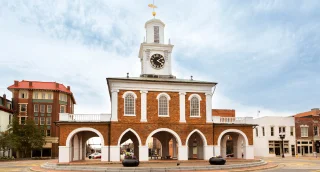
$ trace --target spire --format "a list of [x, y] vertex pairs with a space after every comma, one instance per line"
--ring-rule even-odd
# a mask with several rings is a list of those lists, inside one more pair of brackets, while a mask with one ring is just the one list
[[154, 19], [156, 15], [155, 8], [156, 8], [158, 7], [154, 5], [154, 0], [153, 0], [153, 4], [149, 4], [148, 6], [153, 9], [152, 15], [154, 16]]

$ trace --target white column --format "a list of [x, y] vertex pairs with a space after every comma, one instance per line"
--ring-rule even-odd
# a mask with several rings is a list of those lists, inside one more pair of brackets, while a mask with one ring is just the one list
[[120, 146], [110, 146], [110, 161], [114, 161], [112, 162], [116, 161], [120, 161]]
[[144, 90], [142, 90], [140, 91], [141, 95], [141, 122], [147, 122], [147, 95], [148, 91]]
[[249, 146], [245, 146], [244, 153], [245, 151], [244, 155], [244, 159], [254, 159], [254, 146], [250, 145]]
[[108, 161], [108, 155], [109, 157], [108, 152], [108, 146], [102, 146], [101, 149], [101, 161]]
[[185, 92], [181, 92], [179, 93], [180, 107], [180, 122], [186, 123], [184, 122], [186, 122], [185, 115], [185, 97], [186, 93]]
[[114, 89], [112, 90], [111, 91], [111, 95], [112, 93], [111, 98], [112, 96], [111, 100], [112, 98], [111, 103], [112, 105], [111, 106], [112, 114], [111, 112], [112, 116], [111, 121], [118, 121], [118, 94], [119, 90]]
[[148, 155], [149, 151], [148, 153], [148, 146], [139, 146], [139, 161], [148, 161], [149, 160]]
[[177, 147], [176, 143], [176, 139], [175, 138], [171, 140], [173, 140], [173, 145], [172, 143], [173, 147], [173, 158], [176, 158], [177, 154], [176, 156], [176, 145]]
[[213, 146], [205, 145], [207, 146], [203, 146], [204, 150], [204, 158], [203, 156], [204, 160], [208, 160], [215, 155], [213, 155], [214, 151], [213, 152], [214, 147]]
[[188, 160], [188, 146], [179, 146], [178, 149], [178, 160]]
[[71, 162], [70, 161], [70, 147], [66, 146], [59, 146], [59, 163]]
[[213, 146], [214, 154], [213, 156], [220, 156], [221, 154], [221, 147], [217, 145], [215, 145]]
[[204, 94], [206, 95], [206, 121], [207, 123], [211, 123], [213, 122], [212, 119], [212, 95], [213, 95], [211, 92], [209, 93]]

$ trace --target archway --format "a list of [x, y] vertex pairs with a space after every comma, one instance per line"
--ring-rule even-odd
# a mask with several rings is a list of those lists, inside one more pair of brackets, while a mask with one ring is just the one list
[[[150, 133], [146, 140], [146, 145], [148, 145], [148, 141], [152, 138], [156, 138], [161, 144], [161, 159], [171, 159], [175, 158], [182, 159], [180, 155], [179, 157], [179, 150], [177, 150], [181, 147], [182, 143], [180, 138], [178, 134], [172, 130], [167, 128], [159, 128]], [[153, 155], [152, 155], [147, 159], [152, 158]]]
[[252, 145], [250, 148], [246, 134], [239, 130], [235, 129], [229, 129], [224, 131], [219, 135], [218, 140], [218, 146], [220, 149], [220, 153], [223, 158], [230, 157], [240, 158], [249, 159], [253, 159], [253, 149]]
[[88, 151], [87, 141], [91, 138], [96, 137], [100, 138], [101, 147], [100, 152], [94, 152], [96, 153], [92, 159], [101, 159], [101, 161], [106, 161], [108, 157], [106, 157], [107, 153], [105, 148], [104, 150], [104, 138], [102, 134], [97, 130], [92, 128], [87, 128], [83, 127], [85, 128], [78, 128], [74, 130], [70, 133], [69, 134], [66, 140], [66, 148], [70, 149], [69, 150], [69, 153], [61, 154], [59, 156], [59, 160], [60, 162], [60, 157], [64, 157], [62, 158], [70, 160], [67, 162], [74, 161], [85, 160], [87, 156], [91, 154], [92, 153], [89, 149]]
[[126, 130], [120, 135], [118, 142], [118, 146], [120, 146], [120, 160], [124, 159], [125, 156], [133, 156], [139, 159], [139, 146], [141, 146], [141, 140], [139, 136], [133, 129], [130, 128]]
[[204, 147], [207, 146], [207, 141], [205, 137], [202, 132], [196, 129], [189, 134], [186, 140], [186, 145], [188, 145], [188, 159], [205, 159], [205, 152], [206, 154]]

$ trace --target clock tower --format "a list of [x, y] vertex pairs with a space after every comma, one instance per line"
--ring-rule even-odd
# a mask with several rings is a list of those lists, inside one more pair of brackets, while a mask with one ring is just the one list
[[145, 23], [146, 35], [144, 42], [140, 44], [139, 56], [141, 63], [141, 77], [167, 78], [176, 78], [172, 75], [171, 62], [171, 53], [174, 46], [170, 44], [170, 40], [166, 45], [164, 39], [164, 30], [165, 24], [161, 20], [157, 19], [151, 19]]

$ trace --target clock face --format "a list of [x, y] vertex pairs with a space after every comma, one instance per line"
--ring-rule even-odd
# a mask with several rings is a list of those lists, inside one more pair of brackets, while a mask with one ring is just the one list
[[150, 62], [153, 68], [158, 69], [160, 69], [164, 67], [165, 60], [163, 56], [160, 54], [153, 54], [150, 59]]

